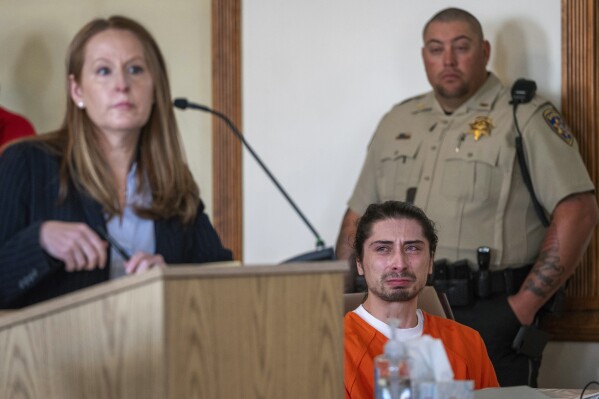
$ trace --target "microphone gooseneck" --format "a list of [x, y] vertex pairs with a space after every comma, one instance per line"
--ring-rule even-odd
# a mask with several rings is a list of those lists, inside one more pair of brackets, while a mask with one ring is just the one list
[[220, 112], [203, 105], [190, 102], [184, 98], [177, 98], [172, 102], [175, 107], [183, 110], [188, 109], [196, 109], [211, 113], [221, 119], [226, 123], [252, 156], [292, 207], [316, 238], [316, 246], [318, 250], [323, 250], [325, 246], [324, 241], [316, 230], [285, 190], [248, 143], [240, 132], [233, 123], [227, 116]]
[[188, 107], [189, 103], [188, 103], [187, 99], [183, 98], [178, 98], [173, 101], [173, 105], [177, 108], [184, 110]]
[[[218, 114], [218, 112], [213, 110], [206, 106], [189, 102], [187, 99], [183, 98], [178, 98], [173, 101], [173, 105], [177, 108], [184, 110], [188, 108], [192, 109], [196, 109], [211, 113]], [[222, 119], [227, 117], [221, 114]], [[229, 123], [231, 123], [230, 120]]]

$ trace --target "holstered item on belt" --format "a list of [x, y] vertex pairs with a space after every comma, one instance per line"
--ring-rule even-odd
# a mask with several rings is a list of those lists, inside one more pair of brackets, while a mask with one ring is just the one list
[[512, 347], [516, 352], [534, 359], [538, 359], [541, 358], [543, 351], [549, 339], [549, 333], [540, 329], [534, 325], [529, 326], [521, 326], [512, 344]]
[[433, 270], [434, 285], [437, 291], [445, 293], [451, 306], [466, 306], [473, 303], [474, 299], [473, 292], [472, 277], [472, 273], [467, 261], [463, 260], [452, 263], [448, 262], [445, 258], [434, 263]]
[[474, 303], [476, 298], [485, 298], [500, 294], [512, 295], [516, 293], [528, 275], [532, 265], [528, 265], [514, 269], [508, 269], [500, 271], [488, 271], [481, 273], [477, 271], [472, 272], [467, 260], [460, 260], [452, 263], [442, 259], [434, 263], [433, 270], [434, 285], [437, 290], [445, 293], [451, 306], [466, 306]]
[[[517, 268], [512, 268], [499, 271], [489, 271], [490, 291], [492, 295], [505, 293], [508, 295], [512, 295], [518, 292], [522, 284], [530, 272], [532, 265], [528, 265]], [[476, 282], [480, 281], [480, 273], [476, 270], [473, 274], [473, 280]], [[483, 296], [477, 295], [478, 298]]]

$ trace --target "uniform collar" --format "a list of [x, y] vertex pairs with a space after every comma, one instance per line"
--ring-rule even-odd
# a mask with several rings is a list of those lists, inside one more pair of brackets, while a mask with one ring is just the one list
[[465, 112], [469, 110], [482, 111], [489, 111], [491, 110], [503, 87], [500, 81], [496, 75], [490, 72], [489, 73], [488, 78], [478, 91], [465, 103], [456, 110], [456, 113]]
[[[497, 76], [491, 72], [489, 72], [487, 79], [478, 91], [468, 100], [457, 109], [452, 115], [457, 115], [465, 113], [469, 111], [476, 111], [489, 112], [502, 91], [503, 87]], [[433, 111], [438, 114], [445, 115], [445, 113], [435, 97], [432, 91], [416, 101], [413, 112]]]

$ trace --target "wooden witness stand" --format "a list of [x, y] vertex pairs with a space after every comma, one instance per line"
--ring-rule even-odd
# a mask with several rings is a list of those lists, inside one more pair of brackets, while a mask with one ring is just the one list
[[233, 267], [201, 267], [185, 266], [151, 270], [143, 274], [105, 283], [24, 309], [0, 316], [0, 398], [7, 398], [267, 398], [342, 398], [343, 391], [343, 276], [348, 267], [341, 263], [311, 263], [279, 266]]

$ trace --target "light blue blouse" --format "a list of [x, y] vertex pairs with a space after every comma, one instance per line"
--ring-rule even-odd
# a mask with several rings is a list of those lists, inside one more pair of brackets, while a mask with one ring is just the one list
[[[127, 176], [125, 207], [121, 218], [116, 216], [107, 221], [107, 232], [131, 255], [139, 251], [154, 254], [155, 248], [154, 220], [144, 219], [135, 214], [134, 209], [134, 205], [141, 206], [147, 206], [151, 204], [152, 198], [147, 179], [143, 181], [144, 188], [141, 194], [136, 192], [136, 180], [135, 175], [137, 166], [134, 162]], [[114, 279], [125, 275], [124, 260], [120, 254], [111, 246], [110, 278]]]

